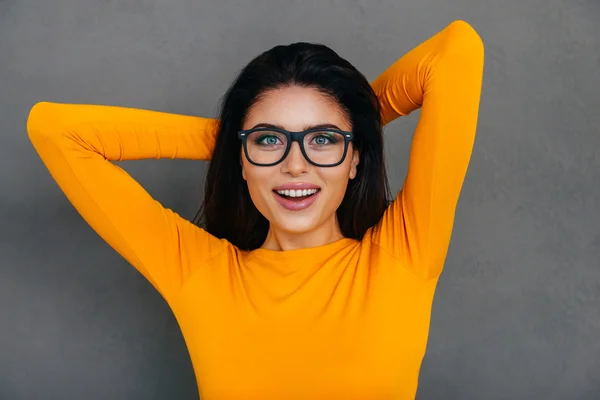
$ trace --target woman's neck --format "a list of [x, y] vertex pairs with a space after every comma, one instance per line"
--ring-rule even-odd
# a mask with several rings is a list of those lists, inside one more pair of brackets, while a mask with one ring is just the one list
[[336, 216], [333, 221], [324, 224], [311, 231], [299, 233], [295, 232], [290, 232], [282, 229], [278, 229], [271, 224], [266, 238], [261, 248], [269, 250], [280, 251], [284, 251], [323, 246], [344, 238], [340, 228]]

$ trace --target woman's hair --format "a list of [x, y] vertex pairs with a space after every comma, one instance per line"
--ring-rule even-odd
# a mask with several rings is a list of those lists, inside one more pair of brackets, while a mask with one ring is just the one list
[[240, 249], [249, 250], [259, 248], [266, 238], [269, 228], [269, 222], [258, 210], [252, 202], [246, 182], [243, 178], [240, 161], [241, 145], [238, 134], [252, 106], [270, 90], [294, 86], [314, 88], [335, 101], [343, 110], [351, 124], [354, 135], [353, 146], [359, 151], [360, 157], [356, 177], [349, 181], [345, 195], [337, 211], [337, 215], [341, 231], [344, 237], [361, 240], [368, 229], [379, 221], [388, 205], [389, 191], [384, 161], [381, 110], [378, 99], [366, 78], [351, 64], [325, 45], [302, 42], [276, 46], [253, 59], [239, 74], [225, 94], [221, 104], [217, 139], [205, 182], [204, 202], [193, 221], [216, 237], [225, 239]]

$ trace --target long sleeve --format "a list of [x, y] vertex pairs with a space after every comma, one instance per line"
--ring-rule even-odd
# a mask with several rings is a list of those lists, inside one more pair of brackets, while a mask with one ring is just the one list
[[441, 273], [448, 249], [454, 222], [455, 211], [470, 159], [476, 132], [484, 63], [484, 50], [482, 41], [474, 29], [464, 21], [456, 21], [403, 56], [379, 76], [372, 84], [381, 103], [384, 124], [421, 108], [421, 112], [412, 141], [407, 177], [401, 190], [380, 221], [371, 232], [373, 242], [391, 254], [416, 274], [425, 279], [437, 277]]
[[27, 123], [29, 138], [52, 176], [79, 213], [100, 236], [151, 282], [167, 301], [171, 300], [201, 261], [223, 247], [222, 242], [165, 207], [151, 197], [138, 182], [111, 161], [130, 160], [149, 158], [181, 158], [205, 160], [210, 158], [214, 144], [216, 120], [113, 106], [61, 104], [40, 102], [31, 109]]

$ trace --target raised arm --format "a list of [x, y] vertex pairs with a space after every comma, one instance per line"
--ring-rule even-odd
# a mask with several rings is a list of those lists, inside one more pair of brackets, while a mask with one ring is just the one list
[[421, 113], [412, 142], [407, 176], [402, 189], [381, 220], [372, 231], [372, 240], [419, 276], [427, 279], [436, 277], [441, 273], [449, 245], [454, 221], [455, 211], [470, 159], [476, 131], [484, 62], [484, 49], [480, 37], [470, 25], [463, 21], [455, 21], [440, 32], [404, 55], [377, 78], [372, 84], [381, 102], [383, 121], [387, 123], [400, 116], [404, 116], [421, 107]]
[[183, 283], [197, 265], [197, 261], [209, 256], [222, 247], [222, 242], [155, 201], [130, 175], [110, 161], [133, 160], [147, 158], [180, 158], [205, 160], [210, 158], [214, 144], [216, 121], [211, 119], [110, 106], [63, 104], [42, 102], [32, 107], [27, 123], [29, 138], [54, 179], [80, 214], [99, 235], [149, 280], [168, 302], [172, 300]]

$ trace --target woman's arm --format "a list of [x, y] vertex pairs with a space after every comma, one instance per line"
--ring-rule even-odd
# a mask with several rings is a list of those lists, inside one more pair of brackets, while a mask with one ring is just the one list
[[464, 21], [455, 21], [440, 32], [403, 56], [378, 77], [372, 84], [382, 105], [383, 121], [387, 123], [400, 116], [404, 116], [421, 107], [421, 113], [412, 142], [407, 176], [402, 189], [387, 210], [379, 224], [372, 229], [372, 241], [393, 255], [416, 274], [426, 279], [436, 277], [441, 273], [450, 241], [456, 207], [469, 162], [475, 137], [482, 82], [484, 59], [483, 43], [474, 29]]
[[147, 158], [181, 158], [205, 160], [210, 158], [214, 143], [216, 120], [119, 107], [88, 105], [78, 105], [41, 102], [35, 105], [30, 112], [27, 127], [30, 139], [54, 179], [77, 210], [97, 233], [150, 281], [167, 301], [171, 300], [201, 259], [208, 257], [223, 247], [222, 242], [155, 201], [130, 175], [110, 161], [132, 160]]

